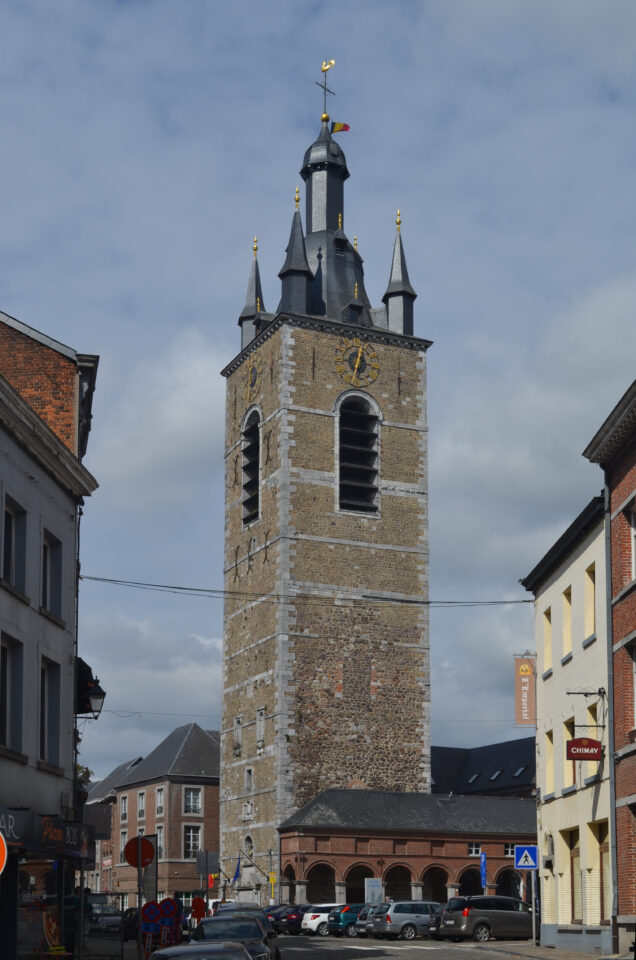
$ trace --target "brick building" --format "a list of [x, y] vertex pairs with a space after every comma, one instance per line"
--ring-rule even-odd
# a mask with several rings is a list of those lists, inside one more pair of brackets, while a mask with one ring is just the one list
[[200, 878], [197, 868], [197, 852], [207, 850], [218, 852], [219, 820], [219, 734], [215, 731], [205, 731], [194, 722], [174, 729], [145, 759], [138, 758], [119, 766], [101, 783], [94, 786], [89, 795], [89, 805], [106, 805], [111, 811], [111, 842], [103, 841], [95, 872], [90, 878], [92, 890], [120, 895], [124, 907], [137, 905], [137, 871], [125, 862], [124, 849], [127, 841], [140, 835], [156, 836], [157, 856], [157, 898], [162, 899], [180, 890], [185, 905], [189, 904], [194, 892], [200, 889]]
[[82, 505], [98, 485], [82, 462], [87, 443], [98, 357], [83, 355], [7, 315], [0, 312], [0, 828], [8, 847], [8, 860], [0, 878], [0, 920], [2, 927], [2, 956], [12, 960], [18, 955], [36, 956], [65, 935], [64, 896], [73, 890], [76, 866], [92, 858], [92, 832], [81, 819], [81, 805], [75, 787], [77, 685], [78, 643], [76, 619], [79, 528]]
[[634, 381], [604, 422], [584, 451], [584, 456], [604, 470], [606, 488], [605, 519], [609, 547], [608, 597], [612, 652], [612, 673], [613, 735], [616, 849], [616, 881], [617, 901], [612, 914], [616, 917], [619, 951], [624, 951], [634, 939], [636, 928], [636, 724], [635, 701], [636, 621], [636, 381]]
[[426, 357], [430, 341], [413, 336], [413, 289], [408, 278], [398, 218], [388, 285], [380, 307], [372, 308], [366, 292], [361, 255], [345, 234], [344, 183], [349, 175], [343, 150], [331, 135], [328, 115], [323, 115], [318, 139], [307, 149], [301, 171], [306, 191], [305, 234], [297, 198], [285, 263], [281, 270], [281, 300], [275, 313], [266, 312], [255, 249], [245, 305], [240, 316], [241, 350], [226, 368], [226, 494], [224, 658], [222, 733], [221, 866], [231, 876], [239, 853], [250, 846], [254, 872], [280, 872], [277, 827], [326, 787], [398, 791], [430, 790]]

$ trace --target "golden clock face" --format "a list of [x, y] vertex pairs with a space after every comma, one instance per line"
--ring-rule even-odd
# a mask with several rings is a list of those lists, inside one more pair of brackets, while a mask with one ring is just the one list
[[244, 393], [246, 401], [250, 403], [254, 401], [259, 393], [261, 382], [263, 365], [261, 357], [257, 352], [249, 356], [246, 361], [244, 388]]
[[335, 358], [336, 371], [346, 383], [354, 387], [364, 387], [376, 380], [380, 370], [380, 362], [372, 345], [356, 336], [352, 338], [341, 338], [336, 349]]

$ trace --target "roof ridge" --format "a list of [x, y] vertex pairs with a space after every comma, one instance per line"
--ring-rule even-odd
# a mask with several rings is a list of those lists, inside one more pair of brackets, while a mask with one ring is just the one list
[[173, 756], [172, 762], [166, 772], [166, 775], [170, 775], [183, 751], [186, 742], [191, 732], [193, 727], [197, 726], [196, 722], [192, 722], [188, 725], [184, 725], [184, 730], [187, 726], [187, 731], [185, 732], [180, 746], [177, 752]]

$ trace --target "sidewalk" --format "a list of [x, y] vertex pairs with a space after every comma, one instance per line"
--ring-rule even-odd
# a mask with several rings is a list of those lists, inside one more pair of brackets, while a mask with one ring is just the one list
[[[530, 942], [520, 941], [522, 942], [490, 941], [478, 949], [504, 956], [510, 960], [583, 960], [587, 957], [592, 958], [600, 958], [602, 954], [586, 954], [576, 951], [540, 946], [535, 946]], [[631, 951], [626, 954], [607, 955], [603, 960], [625, 960], [630, 959], [634, 956]]]

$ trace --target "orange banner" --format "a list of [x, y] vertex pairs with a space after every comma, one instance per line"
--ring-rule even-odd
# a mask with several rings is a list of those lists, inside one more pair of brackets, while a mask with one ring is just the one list
[[532, 656], [514, 656], [515, 682], [515, 726], [536, 726], [536, 658]]

